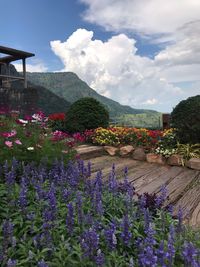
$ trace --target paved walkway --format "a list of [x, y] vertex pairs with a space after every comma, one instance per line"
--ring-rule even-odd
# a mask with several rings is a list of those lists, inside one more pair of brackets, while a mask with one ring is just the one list
[[[102, 150], [93, 148], [89, 149], [85, 146], [83, 146], [79, 149], [86, 152], [86, 161], [90, 161], [92, 164], [92, 171], [94, 176], [98, 170], [102, 170], [104, 178], [108, 178], [113, 163], [115, 163], [117, 177], [122, 180], [123, 176], [123, 171], [125, 167], [128, 167], [128, 175], [129, 179], [134, 185], [136, 192], [141, 193], [147, 192], [150, 193], [159, 193], [160, 187], [166, 183], [169, 199], [166, 204], [174, 204], [174, 212], [176, 215], [180, 205], [183, 209], [184, 221], [195, 227], [200, 227], [200, 171], [197, 171], [182, 167], [164, 165], [152, 164], [146, 162], [133, 160], [129, 158], [113, 157], [103, 154]], [[91, 154], [87, 151], [90, 151], [93, 150]]]

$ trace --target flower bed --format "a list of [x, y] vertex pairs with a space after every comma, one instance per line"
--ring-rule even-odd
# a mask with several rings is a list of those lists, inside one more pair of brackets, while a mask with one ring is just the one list
[[111, 128], [99, 128], [95, 129], [93, 135], [92, 139], [93, 143], [101, 145], [112, 145], [116, 146], [128, 144], [130, 145], [139, 146], [151, 147], [156, 145], [163, 135], [163, 132], [158, 130], [149, 130], [142, 128], [139, 129], [135, 128], [113, 127]]
[[164, 186], [159, 196], [145, 194], [139, 197], [139, 201], [133, 201], [134, 189], [128, 181], [128, 173], [126, 168], [124, 172], [124, 181], [120, 183], [116, 177], [114, 165], [107, 183], [102, 182], [102, 173], [98, 172], [95, 178], [91, 178], [91, 164], [85, 165], [81, 160], [74, 164], [70, 163], [66, 166], [60, 161], [55, 162], [50, 170], [44, 164], [37, 167], [32, 164], [22, 165], [14, 160], [10, 168], [6, 163], [1, 167], [0, 182], [0, 194], [1, 198], [0, 211], [0, 256], [1, 266], [37, 266], [41, 267], [60, 266], [79, 266], [84, 267], [92, 266], [178, 266], [200, 266], [200, 245], [198, 235], [192, 231], [188, 231], [182, 224], [181, 210], [177, 219], [172, 218], [171, 208], [163, 209], [162, 205], [166, 197], [166, 190]]
[[25, 119], [21, 119], [13, 117], [8, 117], [4, 116], [0, 117], [0, 161], [7, 159], [9, 162], [14, 157], [19, 160], [26, 162], [32, 161], [39, 162], [42, 158], [46, 158], [47, 162], [52, 162], [56, 158], [61, 159], [63, 155], [62, 151], [65, 151], [64, 159], [67, 161], [72, 158], [75, 153], [72, 149], [72, 145], [69, 141], [69, 135], [60, 131], [52, 132], [47, 124], [48, 120], [47, 119], [42, 112], [37, 113], [32, 116], [26, 116]]
[[[188, 144], [178, 144], [176, 136], [174, 130], [170, 129], [162, 131], [157, 130], [153, 131], [153, 130], [130, 128], [118, 127], [111, 128], [98, 128], [94, 130], [90, 137], [92, 143], [105, 146], [105, 150], [111, 155], [120, 154], [118, 155], [124, 156], [129, 154], [133, 156], [134, 159], [145, 160], [147, 159], [150, 162], [154, 162], [163, 164], [168, 163], [171, 165], [177, 165], [188, 166], [200, 170], [200, 144], [196, 144], [192, 145]], [[195, 163], [190, 163], [195, 157]], [[144, 153], [151, 153], [146, 156], [145, 157]], [[132, 153], [133, 149], [135, 152]], [[139, 147], [139, 150], [136, 148]]]

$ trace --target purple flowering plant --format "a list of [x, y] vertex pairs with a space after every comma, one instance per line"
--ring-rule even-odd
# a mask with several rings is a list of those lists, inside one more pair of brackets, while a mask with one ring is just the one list
[[139, 267], [154, 266], [200, 266], [200, 244], [197, 233], [183, 226], [180, 218], [174, 219], [171, 213], [162, 206], [166, 198], [166, 188], [162, 186], [160, 195], [152, 195], [145, 194], [137, 199], [133, 185], [128, 182], [128, 169], [124, 169], [124, 181], [119, 181], [115, 171], [115, 165], [111, 169], [111, 173], [105, 182], [102, 172], [93, 172], [91, 165], [80, 160], [66, 164], [60, 160], [56, 160], [50, 167], [43, 161], [38, 165], [31, 163], [22, 164], [14, 159], [10, 165], [5, 162], [0, 164], [0, 261], [2, 267], [11, 266], [42, 266], [46, 267], [63, 266], [93, 267], [97, 266], [135, 266]]

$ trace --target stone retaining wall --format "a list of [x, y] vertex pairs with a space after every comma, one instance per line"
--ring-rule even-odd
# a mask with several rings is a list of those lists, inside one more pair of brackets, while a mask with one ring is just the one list
[[7, 111], [16, 110], [20, 112], [20, 114], [25, 115], [30, 115], [37, 111], [37, 105], [38, 97], [37, 90], [33, 88], [25, 88], [27, 89], [21, 88], [6, 88], [0, 87], [0, 111]]
[[118, 155], [122, 157], [130, 157], [136, 160], [146, 161], [150, 163], [165, 164], [167, 164], [173, 166], [185, 166], [192, 169], [199, 170], [200, 170], [200, 158], [192, 158], [187, 161], [183, 159], [184, 158], [180, 155], [175, 154], [171, 156], [168, 158], [166, 158], [160, 154], [150, 153], [145, 153], [145, 151], [143, 147], [136, 147], [136, 148], [130, 145], [126, 145], [119, 148], [111, 146], [104, 146], [104, 150], [111, 156]]

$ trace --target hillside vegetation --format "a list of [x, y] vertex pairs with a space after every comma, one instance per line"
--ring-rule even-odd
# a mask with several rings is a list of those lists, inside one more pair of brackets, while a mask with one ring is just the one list
[[79, 99], [85, 97], [92, 97], [101, 102], [107, 108], [109, 112], [111, 117], [118, 117], [125, 114], [139, 114], [143, 113], [154, 114], [158, 115], [158, 112], [149, 110], [135, 109], [128, 106], [122, 105], [115, 101], [103, 96], [98, 94], [96, 91], [91, 88], [74, 73], [70, 72], [60, 72], [58, 73], [27, 73], [28, 80], [36, 85], [42, 86], [46, 88], [57, 95], [63, 98], [67, 101], [73, 103]]

